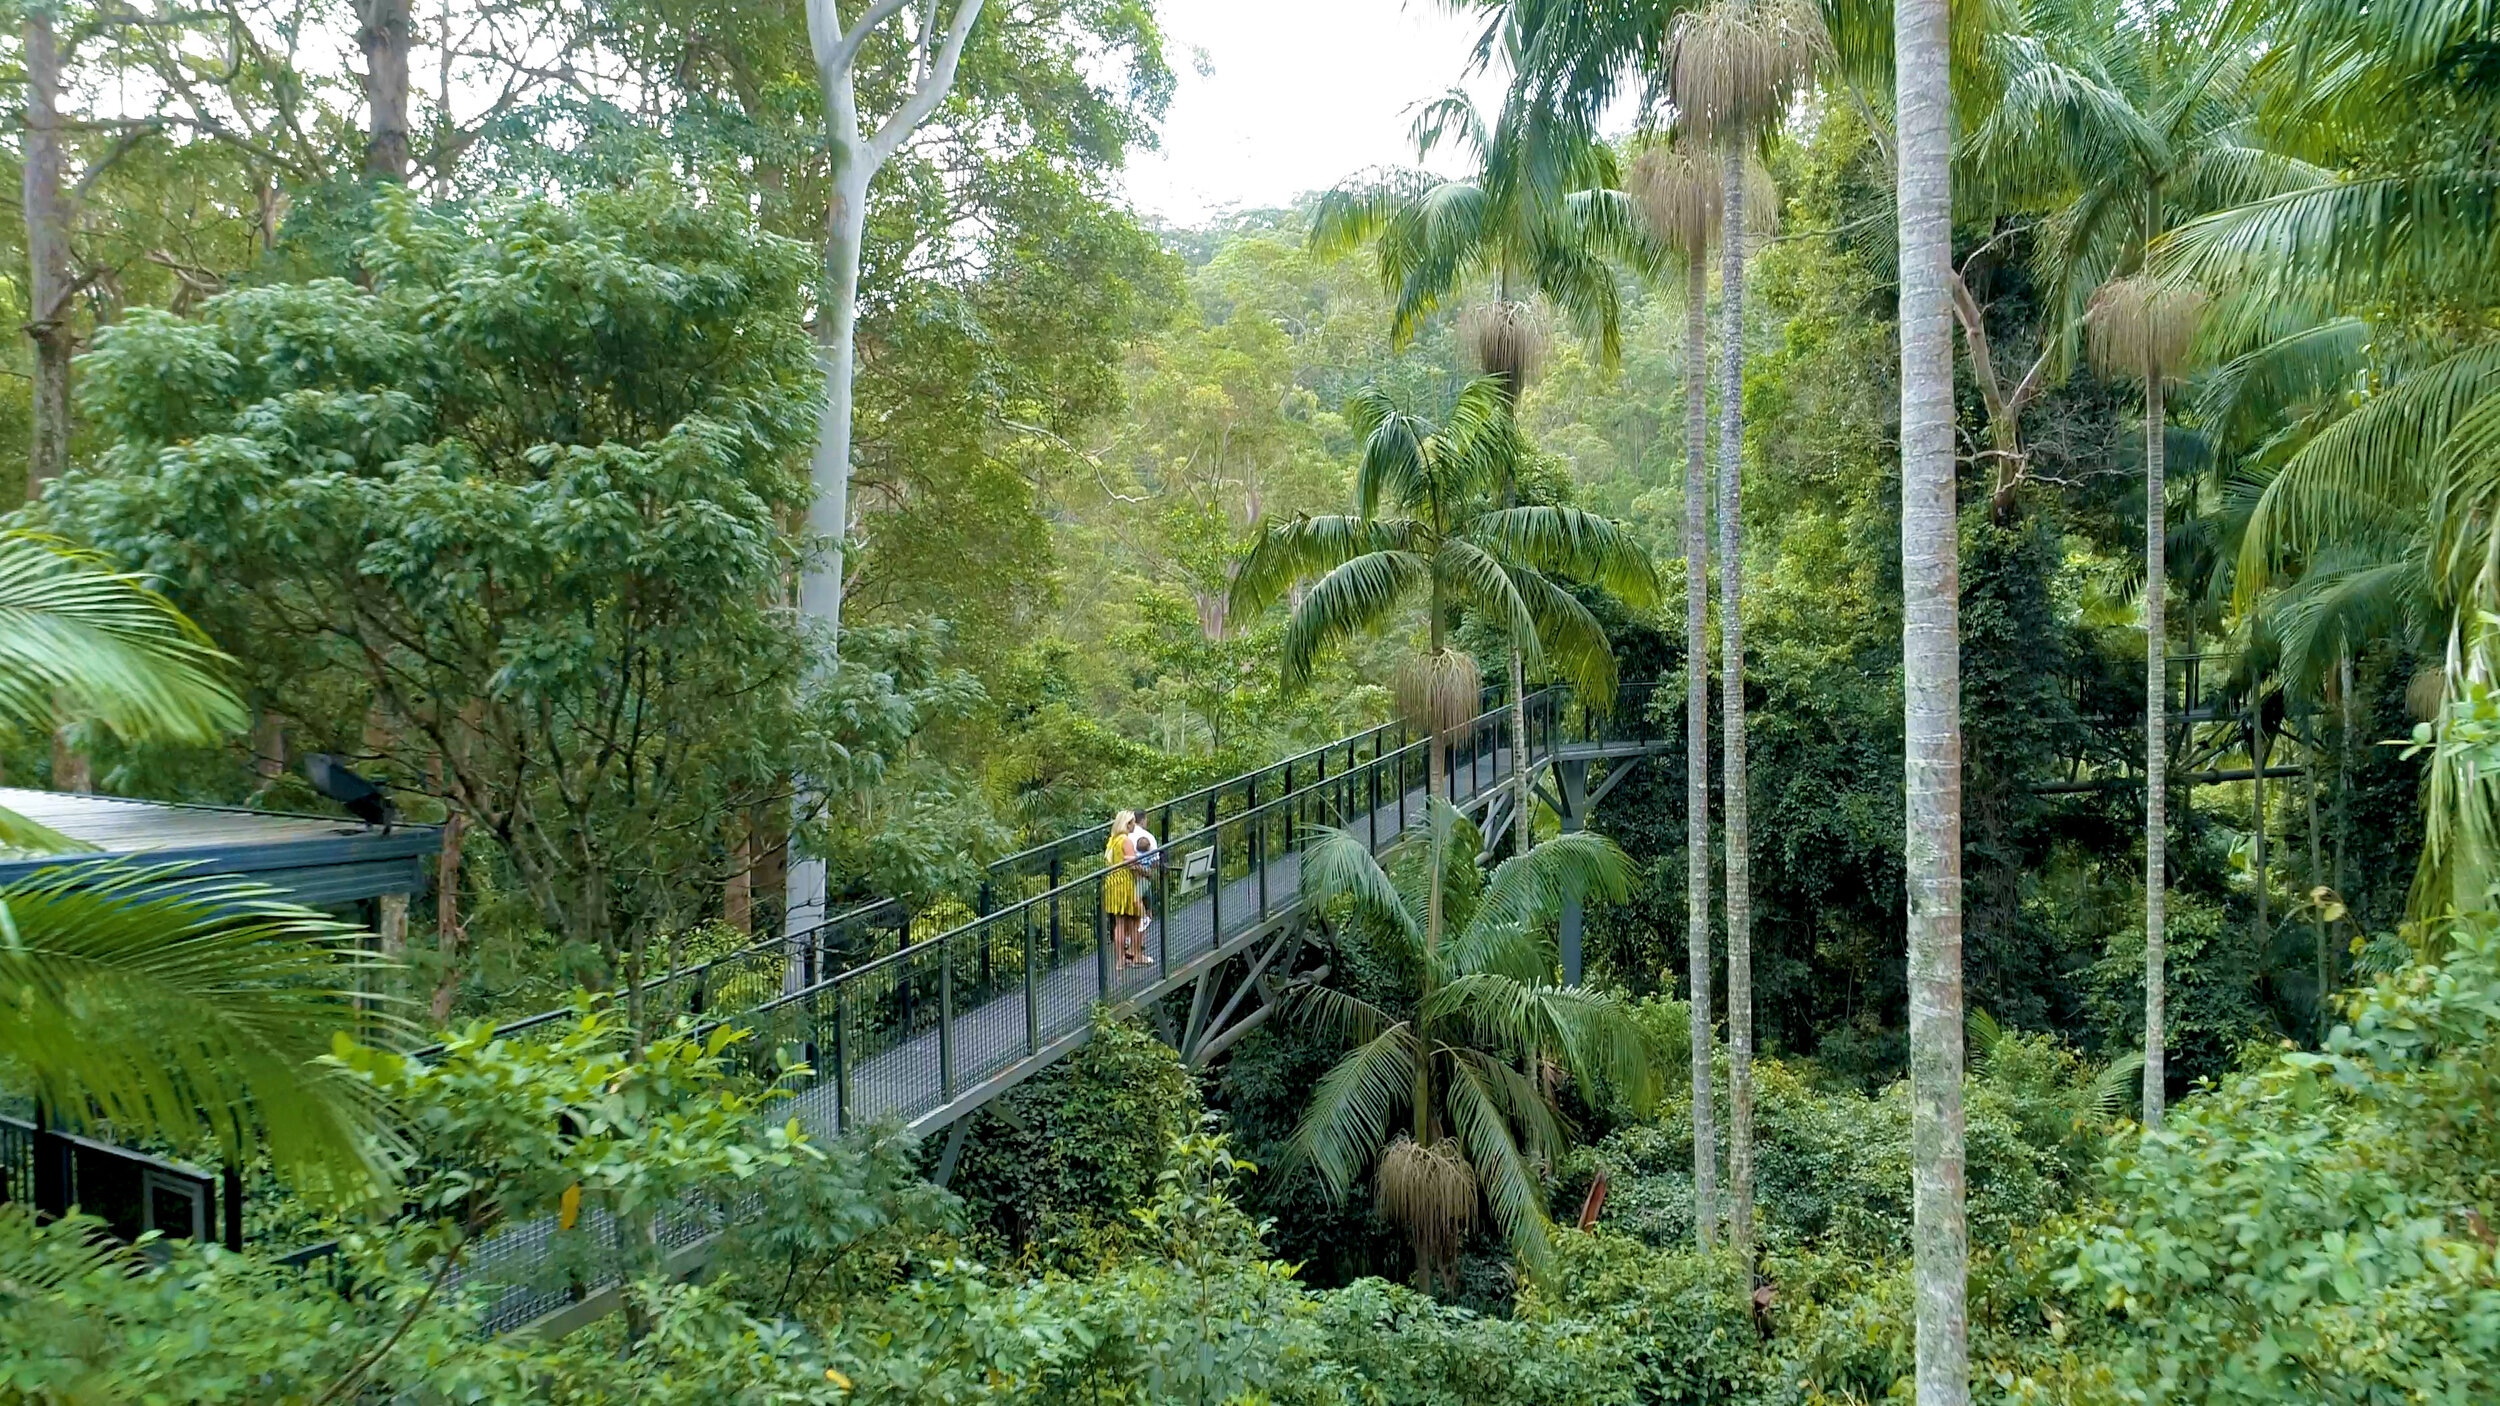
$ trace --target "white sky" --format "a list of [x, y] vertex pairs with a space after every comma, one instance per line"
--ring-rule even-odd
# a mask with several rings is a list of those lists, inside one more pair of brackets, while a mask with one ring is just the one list
[[[1229, 209], [1283, 205], [1304, 192], [1325, 189], [1364, 167], [1413, 164], [1409, 109], [1457, 84], [1483, 19], [1453, 13], [1439, 0], [1161, 0], [1157, 7], [1179, 84], [1162, 131], [1161, 151], [1132, 154], [1125, 181], [1138, 210], [1180, 226], [1196, 226]], [[1500, 91], [1499, 77], [1480, 76], [1468, 83], [1480, 106], [1490, 106]], [[1213, 70], [1205, 77], [1196, 72], [1197, 50]], [[1446, 153], [1434, 166], [1454, 164]]]

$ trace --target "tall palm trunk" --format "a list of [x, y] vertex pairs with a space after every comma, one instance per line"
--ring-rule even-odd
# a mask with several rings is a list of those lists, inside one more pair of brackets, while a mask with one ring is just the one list
[[[2332, 856], [2332, 886], [2345, 911], [2345, 921], [2334, 926], [2336, 937], [2350, 930], [2345, 925], [2354, 921], [2355, 908], [2349, 889], [2347, 858], [2350, 817], [2349, 797], [2354, 781], [2352, 770], [2352, 746], [2355, 733], [2353, 663], [2348, 647], [2338, 655], [2338, 734], [2335, 770], [2337, 790], [2334, 802], [2334, 834]], [[2331, 989], [2340, 985], [2339, 960], [2330, 942], [2325, 968]]]
[[2146, 621], [2145, 1038], [2142, 1092], [2144, 1126], [2155, 1129], [2161, 1125], [2165, 1102], [2167, 748], [2166, 743], [2166, 523], [2164, 417], [2159, 367], [2148, 358], [2146, 368], [2146, 553], [2145, 606]]
[[1527, 722], [1524, 700], [1524, 669], [1520, 647], [1514, 642], [1510, 648], [1511, 734], [1511, 759], [1514, 795], [1513, 825], [1515, 853], [1524, 857], [1532, 847]]
[[2271, 940], [2270, 901], [2270, 865], [2266, 774], [2271, 745], [2264, 728], [2262, 700], [2252, 700], [2250, 723], [2251, 734], [2254, 906], [2253, 910], [2255, 951], [2263, 954]]
[[1722, 359], [1719, 491], [1724, 859], [1726, 892], [1728, 1045], [1731, 1065], [1728, 1164], [1730, 1188], [1730, 1242], [1740, 1258], [1750, 1263], [1753, 1155], [1752, 1022], [1748, 783], [1741, 610], [1743, 522], [1741, 484], [1743, 426], [1744, 156], [1740, 144], [1731, 143], [1725, 158], [1722, 241]]
[[1952, 355], [1949, 27], [1947, 0], [1899, 0], [1895, 7], [1900, 294], [1907, 934], [1914, 1220], [1915, 1394], [1919, 1406], [1965, 1406], [1969, 1398], [1966, 1295], [1968, 1255], [1963, 1148], [1963, 1059], [1958, 572]]
[[2328, 1001], [2333, 989], [2332, 969], [2333, 957], [2323, 905], [2316, 891], [2326, 885], [2320, 816], [2317, 801], [2317, 771], [2315, 751], [2303, 753], [2301, 772], [2308, 843], [2307, 886], [2311, 892], [2311, 912], [2318, 984], [2317, 991], [2318, 1035], [2321, 1045], [2329, 1032]]
[[1696, 1235], [1705, 1250], [1716, 1240], [1716, 1140], [1712, 1104], [1709, 797], [1707, 608], [1708, 604], [1708, 521], [1706, 341], [1707, 273], [1703, 248], [1694, 248], [1688, 255], [1685, 372], [1687, 458], [1685, 488], [1687, 732], [1688, 761], [1687, 818], [1688, 978]]

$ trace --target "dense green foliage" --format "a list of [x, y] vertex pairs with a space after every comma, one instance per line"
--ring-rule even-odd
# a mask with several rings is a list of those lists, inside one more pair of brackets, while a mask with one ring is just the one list
[[[95, 1221], [0, 1206], [0, 1400], [735, 1402], [1851, 1406], [1935, 1394], [1935, 1304], [1965, 1302], [1971, 1397], [2008, 1406], [2485, 1403], [2500, 1385], [2500, 700], [2500, 355], [2494, 355], [2494, 14], [2453, 0], [1954, 6], [1952, 266], [1901, 259], [1891, 6], [1473, 0], [1501, 104], [1426, 103], [1416, 134], [1481, 158], [1463, 180], [1396, 171], [1189, 231], [1148, 226], [1118, 184], [1175, 90], [1148, 0], [990, 0], [953, 82], [866, 194], [839, 639], [799, 619], [794, 588], [838, 544], [808, 536], [838, 174], [813, 29], [861, 4], [226, 5], [145, 12], [76, 0], [9, 11], [18, 204], [0, 214], [15, 324], [0, 436], [44, 475], [0, 546], [0, 760], [14, 781], [290, 810], [320, 805], [292, 770], [314, 750], [345, 756], [443, 834], [430, 903], [378, 963], [316, 915], [29, 880], [0, 895], [0, 1094], [68, 1124], [246, 1172], [254, 1246], [111, 1245]], [[1386, 720], [1462, 717], [1514, 669], [1596, 699], [1635, 681], [1662, 745], [1600, 766], [1599, 838], [1527, 804], [1512, 861], [1446, 805], [1380, 863], [1347, 831], [1293, 837], [1315, 922], [1254, 982], [1256, 1028], [1201, 1070], [1173, 1050], [1181, 1008], [1099, 1010], [1076, 1052], [980, 1108], [955, 1151], [880, 1126], [829, 1139], [790, 1115], [736, 1020], [697, 1032], [628, 999], [510, 1038], [494, 1022], [776, 933], [792, 858], [824, 859], [834, 901], [894, 898], [906, 940], [970, 918], [993, 858]], [[1717, 615], [1748, 761], [1750, 1007], [1683, 976], [1687, 896], [1718, 893], [1728, 797], [1691, 804], [1681, 716], [1699, 673], [1656, 585], [1680, 577], [1688, 440], [1718, 410], [1749, 524]], [[1906, 834], [1904, 628], [1957, 535], [1961, 1006], [1927, 1019], [1911, 1086], [1908, 884], [1938, 865]], [[1693, 65], [1764, 22], [1788, 37], [1758, 140], [1719, 150], [1755, 237], [1713, 252], [1627, 173], [1713, 137]], [[1950, 275], [1959, 515], [1904, 554], [1901, 342], [1921, 281]], [[614, 1285], [619, 1312], [560, 1338], [473, 1332], [516, 1235], [545, 1235], [544, 1289]], [[1707, 1249], [1713, 1105], [1747, 1108], [1751, 1260]], [[860, 51], [864, 103], [891, 112], [925, 65], [896, 25]], [[1958, 1087], [1949, 1225], [1912, 1124]], [[708, 995], [712, 1014], [785, 988], [772, 948]], [[1558, 927], [1585, 905], [1589, 983], [1560, 985]], [[2167, 730], [2166, 821], [2145, 787], [2151, 707]], [[1710, 1074], [1710, 1038], [1742, 1015], [1761, 1049]]]

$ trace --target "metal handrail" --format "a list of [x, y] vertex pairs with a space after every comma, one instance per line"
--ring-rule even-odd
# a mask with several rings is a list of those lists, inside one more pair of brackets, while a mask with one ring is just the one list
[[[726, 1015], [697, 1027], [707, 1031], [740, 1018], [762, 1016], [822, 999], [888, 969], [907, 966], [932, 954], [944, 958], [959, 940], [1072, 896], [1099, 883], [1119, 865], [1109, 864], [975, 917], [968, 922], [779, 995], [735, 1015]], [[1164, 839], [1167, 850], [1230, 823], [1244, 826], [1308, 802], [1313, 792], [1392, 766], [1403, 767], [1408, 759], [1433, 744], [1430, 739], [1418, 739], [1391, 751], [1378, 752], [1351, 771], [1318, 780], [1205, 825]], [[1447, 737], [1466, 735], [1470, 742], [1488, 727], [1498, 731], [1510, 722], [1511, 706], [1504, 702], [1449, 730]], [[1529, 695], [1528, 707], [1535, 712], [1543, 699], [1549, 727], [1543, 750], [1549, 755], [1560, 742], [1549, 729], [1570, 689], [1556, 685]], [[1166, 811], [1221, 790], [1209, 787], [1158, 808]], [[1283, 762], [1233, 779], [1237, 782], [1283, 769]], [[1353, 741], [1387, 732], [1392, 723], [1356, 736]], [[1654, 689], [1654, 683], [1626, 686], [1631, 693]], [[1346, 744], [1341, 743], [1300, 755], [1305, 758]], [[1223, 883], [1220, 866], [1211, 883]]]
[[[1431, 744], [1421, 737], [1387, 746], [1390, 733], [1407, 736], [1407, 725], [1390, 721], [1147, 807], [1139, 814], [1159, 817], [1167, 847], [1190, 841], [1226, 823], [1269, 814], [1389, 764], [1401, 765]], [[986, 865], [982, 897], [970, 922], [842, 968], [844, 972], [867, 971], [898, 963], [983, 925], [987, 919], [1027, 910], [1101, 881], [1110, 865], [1065, 878], [1050, 873], [1071, 849], [1098, 843], [1109, 829], [1106, 823], [1071, 832]], [[638, 993], [646, 1000], [692, 987], [697, 997], [685, 1014], [705, 1016], [710, 977], [743, 964], [788, 962], [801, 953], [811, 965], [832, 950], [825, 936], [878, 930], [871, 917], [898, 915], [901, 905], [890, 897], [867, 900], [800, 932], [762, 938], [744, 948], [647, 978], [639, 987], [605, 992], [605, 1000], [620, 1004]], [[1506, 725], [1512, 705], [1501, 699], [1506, 690], [1488, 687], [1480, 713], [1449, 731], [1453, 739]], [[745, 1013], [777, 1009], [808, 993], [829, 991], [839, 973], [820, 973], [766, 1001], [741, 1008]], [[531, 1014], [496, 1027], [497, 1036], [521, 1035], [571, 1016], [569, 1005]], [[1531, 692], [1526, 704], [1556, 722], [1571, 690], [1560, 684]], [[994, 907], [988, 896], [1003, 884], [1037, 877], [1058, 878], [1043, 889]], [[1282, 775], [1288, 788], [1269, 800], [1256, 799], [1261, 783]], [[1250, 801], [1241, 810], [1215, 814], [1228, 792]], [[1325, 760], [1342, 752], [1350, 768], [1328, 775]], [[1315, 762], [1306, 781], [1299, 770]], [[1191, 828], [1174, 831], [1176, 819]], [[1627, 692], [1655, 686], [1628, 685]]]

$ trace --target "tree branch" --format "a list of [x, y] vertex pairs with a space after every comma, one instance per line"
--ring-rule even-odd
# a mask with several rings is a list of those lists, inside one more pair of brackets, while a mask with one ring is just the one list
[[[930, 116], [952, 88], [961, 54], [984, 0], [957, 0], [944, 42], [929, 73], [900, 108], [890, 115], [867, 144], [871, 168], [880, 167], [919, 126]], [[909, 0], [893, 0], [899, 4]]]
[[[875, 0], [858, 22], [816, 46], [821, 50], [820, 67], [830, 69], [847, 67], [853, 63], [870, 33], [909, 4], [911, 0]], [[834, 0], [818, 0], [824, 16], [832, 21], [827, 29], [840, 28], [839, 12]], [[815, 29], [817, 5], [811, 5], [811, 30]]]

